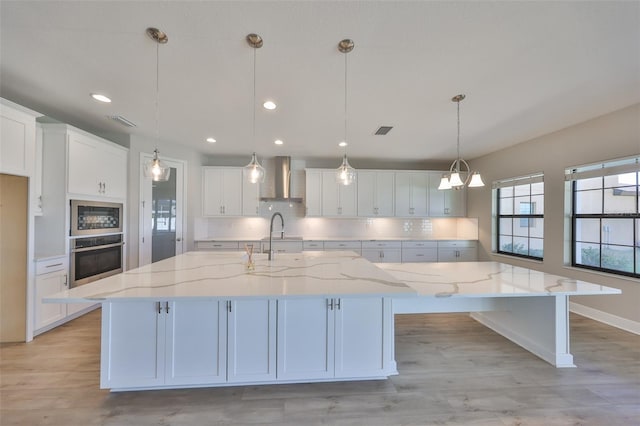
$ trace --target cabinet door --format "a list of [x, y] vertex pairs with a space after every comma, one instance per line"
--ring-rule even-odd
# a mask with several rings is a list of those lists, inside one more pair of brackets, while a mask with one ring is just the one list
[[454, 262], [458, 261], [458, 249], [452, 248], [438, 248], [438, 262]]
[[336, 310], [335, 337], [335, 377], [362, 377], [383, 375], [385, 368], [384, 328], [384, 302], [382, 298], [343, 298], [335, 300], [338, 305]]
[[371, 262], [377, 263], [382, 262], [382, 256], [383, 250], [377, 249], [362, 249], [361, 254], [364, 258]]
[[223, 170], [223, 185], [222, 189], [223, 199], [223, 214], [226, 216], [242, 216], [243, 186], [243, 177], [242, 168], [229, 168]]
[[271, 381], [276, 380], [276, 300], [235, 300], [228, 302], [228, 370], [227, 377], [229, 382], [248, 382]]
[[218, 216], [222, 215], [222, 205], [223, 195], [222, 191], [223, 185], [223, 173], [221, 169], [217, 168], [211, 168], [207, 167], [203, 169], [202, 196], [203, 216]]
[[477, 249], [474, 247], [465, 247], [467, 248], [462, 248], [458, 249], [458, 261], [466, 262], [477, 261]]
[[102, 196], [102, 183], [97, 174], [97, 168], [99, 163], [100, 155], [97, 145], [88, 138], [82, 135], [71, 132], [67, 134], [68, 146], [68, 192], [74, 194], [81, 194], [93, 196]]
[[95, 162], [100, 165], [98, 180], [103, 184], [102, 195], [113, 198], [126, 198], [127, 194], [127, 175], [128, 167], [127, 152], [110, 146], [105, 146], [100, 149], [100, 160]]
[[226, 332], [227, 318], [224, 303], [217, 300], [191, 300], [187, 301], [168, 302], [169, 312], [166, 312], [167, 302], [162, 302], [163, 315], [166, 319], [166, 345], [165, 349], [166, 369], [165, 384], [178, 384], [191, 385], [226, 382]]
[[[344, 186], [346, 185], [337, 184], [339, 191], [339, 206], [340, 216], [351, 217], [357, 217], [357, 191], [358, 185], [357, 181], [350, 185]], [[334, 178], [335, 180], [335, 173]]]
[[103, 303], [102, 312], [101, 359], [101, 388], [119, 388], [153, 386], [163, 385], [164, 381], [165, 314], [158, 312], [158, 303], [146, 301]]
[[35, 151], [35, 130], [36, 128], [35, 117], [31, 115], [0, 103], [0, 172], [3, 173], [25, 176], [32, 176], [35, 165], [34, 159]]
[[408, 172], [396, 172], [395, 177], [395, 215], [403, 217], [410, 216], [412, 211], [411, 194], [411, 187], [412, 183], [411, 174]]
[[252, 183], [246, 180], [247, 179], [242, 179], [242, 216], [259, 216], [260, 194], [260, 183]]
[[374, 171], [358, 171], [357, 174], [358, 187], [357, 196], [357, 212], [358, 216], [369, 217], [373, 217], [378, 215], [376, 199], [376, 175]]
[[39, 329], [64, 318], [67, 313], [67, 304], [42, 303], [43, 298], [62, 291], [66, 288], [67, 280], [67, 275], [64, 271], [60, 271], [36, 276], [35, 284], [36, 290], [36, 321], [35, 330]]
[[327, 217], [334, 217], [342, 215], [342, 209], [340, 205], [340, 192], [339, 185], [335, 179], [335, 172], [331, 171], [322, 171], [322, 196], [321, 200], [322, 210], [322, 216]]
[[464, 217], [466, 214], [466, 188], [443, 190], [438, 190], [442, 173], [438, 172], [429, 174], [429, 216], [434, 217]]
[[[376, 215], [383, 217], [390, 217], [394, 215], [394, 188], [395, 176], [394, 172], [380, 171], [376, 173]], [[358, 191], [361, 189], [358, 181]]]
[[278, 331], [277, 350], [277, 376], [279, 380], [318, 379], [334, 377], [334, 333], [335, 311], [329, 307], [329, 300], [322, 298], [311, 298], [307, 299], [300, 299], [278, 300], [278, 314], [277, 327]]
[[322, 216], [322, 173], [318, 170], [310, 170], [308, 169], [304, 171], [306, 176], [305, 180], [306, 189], [305, 194], [306, 216]]
[[411, 203], [413, 209], [411, 215], [414, 216], [423, 217], [428, 216], [428, 198], [429, 176], [426, 172], [411, 172]]

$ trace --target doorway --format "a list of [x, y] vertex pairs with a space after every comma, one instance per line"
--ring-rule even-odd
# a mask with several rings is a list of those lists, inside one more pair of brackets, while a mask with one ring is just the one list
[[184, 172], [186, 168], [185, 162], [177, 160], [162, 159], [171, 169], [170, 176], [168, 182], [155, 182], [143, 176], [143, 165], [153, 157], [149, 154], [141, 154], [141, 173], [140, 180], [141, 184], [140, 223], [139, 266], [159, 261], [182, 253], [184, 240], [183, 235], [185, 227], [183, 221], [184, 217], [184, 201], [185, 185]]

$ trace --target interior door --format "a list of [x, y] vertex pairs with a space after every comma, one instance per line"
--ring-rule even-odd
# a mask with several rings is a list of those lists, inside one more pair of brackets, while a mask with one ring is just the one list
[[139, 238], [139, 266], [141, 266], [183, 253], [185, 247], [183, 235], [185, 231], [184, 198], [186, 191], [186, 181], [185, 177], [186, 163], [180, 160], [162, 159], [171, 169], [170, 178], [168, 182], [154, 182], [144, 176], [143, 170], [145, 162], [152, 159], [152, 154], [141, 154], [140, 171]]

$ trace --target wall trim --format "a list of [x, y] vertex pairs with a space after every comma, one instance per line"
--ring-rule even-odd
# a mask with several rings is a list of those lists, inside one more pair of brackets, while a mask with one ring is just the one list
[[578, 304], [574, 302], [569, 302], [569, 310], [574, 313], [603, 323], [620, 329], [640, 336], [640, 322], [633, 321], [599, 310], [583, 305]]

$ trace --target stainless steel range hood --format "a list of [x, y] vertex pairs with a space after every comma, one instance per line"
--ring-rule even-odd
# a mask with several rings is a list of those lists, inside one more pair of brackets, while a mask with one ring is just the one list
[[302, 198], [295, 198], [291, 197], [290, 188], [291, 190], [291, 158], [287, 156], [278, 156], [274, 158], [275, 162], [275, 167], [272, 173], [267, 173], [267, 178], [272, 175], [271, 179], [274, 179], [274, 186], [275, 190], [273, 196], [261, 197], [260, 201], [269, 201], [274, 202], [278, 201], [291, 202], [302, 202]]

